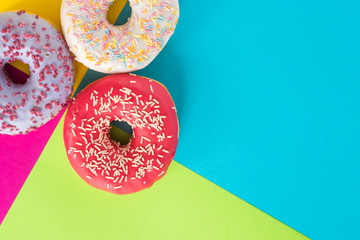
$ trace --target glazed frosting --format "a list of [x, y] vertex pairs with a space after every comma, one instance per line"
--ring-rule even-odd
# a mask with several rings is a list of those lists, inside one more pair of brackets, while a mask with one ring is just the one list
[[[0, 79], [0, 133], [13, 135], [18, 134], [25, 134], [34, 130], [45, 123], [58, 114], [61, 109], [64, 108], [72, 92], [74, 81], [72, 59], [66, 44], [61, 35], [51, 24], [37, 16], [25, 13], [25, 11], [7, 12], [0, 13], [0, 36], [2, 47], [0, 50]], [[25, 84], [15, 84], [6, 73], [5, 68], [5, 64], [15, 61], [19, 60], [28, 65], [31, 75]]]
[[[93, 187], [117, 194], [126, 194], [139, 191], [151, 186], [165, 174], [175, 154], [177, 145], [179, 128], [175, 106], [170, 95], [164, 86], [154, 80], [129, 74], [118, 74], [105, 77], [89, 85], [76, 96], [69, 106], [64, 125], [64, 141], [70, 163], [81, 178]], [[124, 146], [109, 137], [110, 123], [115, 120], [127, 122], [133, 129], [133, 134], [129, 143]]]
[[127, 23], [121, 26], [114, 26], [107, 21], [107, 12], [109, 7], [115, 0], [63, 0], [61, 10], [61, 19], [63, 31], [71, 50], [75, 55], [77, 60], [91, 69], [105, 73], [114, 73], [129, 72], [141, 69], [147, 66], [157, 55], [164, 47], [173, 33], [179, 16], [179, 7], [178, 0], [128, 0], [132, 9], [132, 13]]

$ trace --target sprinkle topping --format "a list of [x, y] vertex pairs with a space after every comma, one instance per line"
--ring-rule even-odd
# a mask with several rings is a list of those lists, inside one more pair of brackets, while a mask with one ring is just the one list
[[[50, 24], [36, 15], [26, 14], [24, 10], [17, 12], [8, 12], [0, 13], [0, 39], [2, 39], [2, 46], [0, 49], [0, 78], [0, 133], [13, 135], [18, 134], [25, 134], [35, 130], [55, 116], [64, 107], [72, 92], [73, 82], [73, 70], [72, 59], [69, 51], [59, 32]], [[17, 84], [12, 81], [6, 72], [5, 65], [18, 60], [28, 64], [31, 75], [25, 84]]]
[[163, 48], [173, 33], [179, 16], [178, 5], [177, 0], [129, 0], [132, 10], [132, 14], [127, 23], [121, 26], [115, 26], [109, 23], [106, 19], [108, 9], [115, 0], [65, 0], [62, 9], [62, 23], [65, 35], [71, 49], [76, 55], [78, 60], [82, 62], [89, 67], [101, 72], [126, 72], [140, 69], [148, 65]]
[[[175, 153], [177, 141], [178, 127], [176, 113], [170, 96], [164, 87], [158, 83], [141, 77], [122, 74], [105, 77], [92, 84], [77, 96], [69, 108], [65, 121], [66, 136], [69, 140], [69, 144], [66, 143], [69, 158], [75, 168], [81, 176], [90, 176], [92, 180], [87, 182], [99, 188], [118, 193], [127, 193], [136, 191], [150, 186], [165, 173]], [[110, 122], [114, 120], [125, 121], [133, 127], [133, 136], [129, 143], [124, 146], [112, 140], [109, 136]], [[150, 91], [150, 83], [153, 88], [154, 93]], [[131, 81], [136, 81], [137, 85], [132, 84]], [[88, 111], [83, 107], [88, 105]]]

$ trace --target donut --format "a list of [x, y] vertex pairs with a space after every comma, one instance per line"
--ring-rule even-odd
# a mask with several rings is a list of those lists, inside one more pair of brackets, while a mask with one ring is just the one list
[[[71, 102], [65, 117], [63, 135], [68, 158], [72, 167], [85, 182], [94, 187], [109, 192], [117, 194], [127, 194], [136, 192], [150, 187], [165, 174], [175, 154], [178, 141], [178, 134], [179, 130], [176, 110], [172, 98], [164, 86], [153, 80], [131, 74], [116, 74], [107, 76], [89, 85], [78, 94]], [[133, 129], [133, 135], [128, 144], [123, 145], [111, 139], [109, 134], [111, 121], [127, 122]]]
[[173, 33], [175, 29], [179, 15], [179, 5], [178, 0], [128, 0], [133, 13], [127, 23], [121, 26], [114, 26], [107, 21], [107, 11], [114, 0], [63, 0], [61, 10], [61, 21], [64, 34], [71, 51], [73, 52], [77, 60], [89, 68], [104, 73], [123, 73], [130, 72], [144, 68], [151, 62], [164, 47]]
[[[28, 14], [23, 11], [17, 12], [6, 12], [0, 13], [0, 42], [2, 46], [0, 49], [0, 78], [0, 133], [9, 135], [26, 134], [36, 129], [47, 122], [59, 113], [65, 106], [72, 92], [74, 81], [72, 58], [69, 50], [61, 35], [50, 23], [36, 15]], [[7, 73], [5, 68], [6, 64], [17, 60], [29, 65], [31, 74], [26, 83], [18, 85], [16, 79], [11, 79]]]

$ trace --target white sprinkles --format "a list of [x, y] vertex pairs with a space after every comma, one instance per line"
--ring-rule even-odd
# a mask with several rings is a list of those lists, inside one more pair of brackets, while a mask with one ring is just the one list
[[[169, 145], [167, 141], [171, 141], [172, 135], [167, 135], [166, 127], [164, 123], [166, 116], [162, 115], [163, 110], [158, 100], [153, 97], [154, 90], [152, 85], [149, 85], [151, 93], [147, 98], [131, 89], [124, 87], [117, 89], [112, 87], [110, 91], [103, 95], [95, 90], [90, 94], [90, 98], [85, 104], [86, 113], [91, 113], [91, 107], [94, 107], [94, 115], [86, 119], [77, 120], [78, 116], [72, 118], [82, 123], [77, 126], [73, 123], [70, 124], [72, 135], [76, 141], [74, 146], [70, 147], [68, 154], [77, 159], [81, 158], [82, 162], [79, 163], [79, 167], [89, 169], [88, 173], [86, 177], [90, 180], [95, 180], [94, 177], [101, 176], [108, 181], [104, 182], [106, 188], [120, 189], [127, 181], [141, 180], [141, 183], [146, 184], [147, 180], [146, 175], [153, 171], [157, 171], [156, 176], [160, 177], [165, 174], [164, 163], [161, 159], [169, 159], [175, 150], [171, 151], [163, 148], [164, 144]], [[123, 146], [109, 138], [109, 129], [111, 120], [125, 121], [129, 123], [134, 129], [133, 137], [127, 145]], [[135, 128], [143, 129], [141, 137], [135, 140]], [[134, 83], [137, 81], [131, 80], [130, 83]], [[133, 140], [138, 142], [133, 144]]]

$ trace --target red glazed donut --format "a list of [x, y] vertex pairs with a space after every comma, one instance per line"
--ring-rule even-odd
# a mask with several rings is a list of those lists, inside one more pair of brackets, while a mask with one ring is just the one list
[[[71, 165], [81, 178], [93, 187], [117, 194], [127, 194], [139, 191], [150, 187], [165, 174], [175, 154], [178, 140], [178, 121], [174, 104], [170, 95], [163, 85], [153, 80], [131, 74], [118, 74], [105, 77], [89, 85], [74, 98], [69, 107], [65, 118], [64, 129], [64, 140], [67, 153]], [[133, 129], [133, 136], [129, 143], [124, 146], [112, 140], [109, 134], [110, 122], [115, 120], [126, 121]]]

